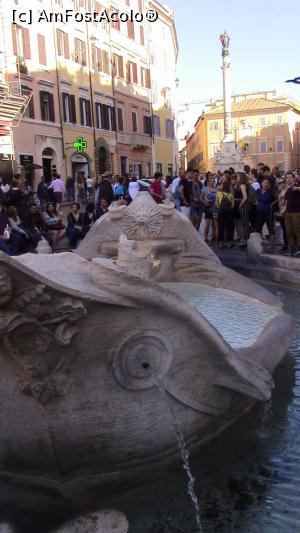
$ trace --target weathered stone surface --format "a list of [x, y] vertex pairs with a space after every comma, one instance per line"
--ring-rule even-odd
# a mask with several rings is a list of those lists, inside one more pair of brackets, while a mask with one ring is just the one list
[[196, 281], [216, 287], [221, 287], [252, 296], [270, 303], [275, 303], [275, 298], [271, 294], [245, 278], [225, 268], [215, 254], [199, 236], [197, 232], [188, 219], [175, 209], [173, 205], [157, 205], [150, 196], [148, 192], [140, 192], [130, 206], [111, 207], [108, 213], [97, 221], [77, 249], [78, 255], [87, 259], [100, 258], [113, 258], [118, 256], [118, 246], [120, 235], [126, 230], [128, 239], [134, 237], [136, 248], [140, 256], [152, 258], [153, 262], [149, 278], [159, 282], [171, 281], [178, 282], [192, 282]]
[[[213, 437], [245, 411], [253, 401], [270, 399], [273, 382], [271, 374], [288, 347], [292, 333], [291, 320], [283, 311], [279, 301], [257, 285], [223, 267], [217, 258], [199, 238], [191, 224], [169, 206], [156, 206], [150, 196], [143, 195], [132, 203], [129, 215], [124, 216], [127, 208], [117, 208], [91, 229], [90, 253], [100, 250], [92, 261], [71, 253], [52, 255], [27, 254], [14, 259], [0, 253], [0, 471], [13, 478], [50, 484], [66, 492], [80, 488], [83, 482], [109, 482], [120, 478], [124, 479], [177, 457], [177, 444], [170, 415], [157, 386], [158, 379], [169, 395], [180, 426], [184, 428], [188, 445], [198, 445]], [[240, 293], [249, 305], [251, 299], [267, 304], [271, 317], [264, 331], [246, 348], [235, 350], [205, 316], [186, 300], [159, 284], [157, 280], [172, 281], [197, 281], [214, 288], [217, 295], [221, 287]], [[224, 320], [239, 320], [239, 315], [228, 317], [224, 308]]]
[[124, 514], [114, 510], [105, 510], [82, 516], [81, 516], [61, 526], [53, 531], [53, 533], [127, 533], [129, 526], [128, 522]]

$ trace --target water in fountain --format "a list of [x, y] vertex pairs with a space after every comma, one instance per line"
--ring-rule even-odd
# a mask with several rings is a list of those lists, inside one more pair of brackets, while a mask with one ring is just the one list
[[172, 423], [175, 433], [180, 453], [181, 458], [183, 463], [183, 467], [186, 472], [188, 480], [188, 493], [192, 501], [194, 507], [195, 515], [196, 520], [199, 531], [199, 533], [203, 532], [201, 521], [200, 507], [197, 496], [194, 489], [194, 482], [195, 480], [192, 474], [190, 464], [189, 458], [189, 454], [183, 433], [179, 426], [176, 416], [176, 414], [170, 401], [167, 393], [163, 385], [159, 379], [152, 374], [150, 366], [148, 363], [144, 363], [143, 366], [150, 371], [152, 376], [159, 391], [164, 399], [171, 416]]

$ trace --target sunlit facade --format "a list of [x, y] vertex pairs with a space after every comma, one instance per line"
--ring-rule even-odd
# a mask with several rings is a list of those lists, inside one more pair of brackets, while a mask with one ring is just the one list
[[[244, 154], [244, 163], [251, 167], [263, 162], [271, 167], [276, 166], [283, 170], [300, 167], [300, 115], [296, 113], [292, 105], [284, 98], [276, 97], [274, 91], [236, 95], [232, 97], [232, 126], [233, 134], [238, 146]], [[195, 125], [195, 132], [187, 139], [186, 146], [188, 164], [197, 168], [201, 171], [216, 170], [217, 165], [215, 156], [218, 151], [224, 136], [223, 107], [223, 101], [219, 100], [207, 106]]]
[[[160, 42], [150, 37], [150, 28], [154, 34], [165, 26], [166, 54], [171, 55], [171, 66], [168, 71], [167, 80], [163, 79], [159, 87], [174, 84], [177, 53], [176, 33], [172, 13], [156, 2], [147, 0], [101, 1], [101, 5], [93, 0], [33, 0], [30, 5], [33, 14], [41, 13], [45, 9], [47, 13], [64, 12], [69, 9], [79, 13], [94, 12], [145, 13], [149, 6], [160, 14], [157, 22], [139, 21], [114, 21], [78, 22], [74, 20], [38, 21], [36, 15], [31, 26], [17, 20], [17, 25], [12, 25], [12, 10], [29, 12], [28, 2], [24, 0], [6, 0], [2, 5], [3, 40], [5, 47], [3, 82], [19, 84], [22, 91], [32, 91], [32, 98], [18, 127], [12, 127], [11, 147], [7, 150], [14, 163], [14, 171], [20, 170], [24, 164], [40, 165], [42, 169], [31, 173], [36, 180], [43, 173], [47, 178], [57, 172], [65, 179], [81, 172], [91, 176], [108, 171], [122, 174], [126, 173], [140, 177], [152, 175], [156, 168], [156, 160], [160, 161], [165, 175], [172, 168], [173, 174], [176, 166], [176, 137], [174, 129], [174, 113], [172, 103], [162, 109], [164, 126], [160, 145], [153, 131], [153, 95], [152, 76], [159, 77], [152, 59], [159, 56]], [[72, 145], [79, 136], [88, 143], [80, 154]], [[169, 136], [165, 131], [167, 120]]]

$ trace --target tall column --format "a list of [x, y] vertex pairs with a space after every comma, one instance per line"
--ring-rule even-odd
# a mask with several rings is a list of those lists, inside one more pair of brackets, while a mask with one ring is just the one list
[[223, 87], [224, 109], [224, 142], [233, 140], [232, 131], [232, 121], [231, 114], [232, 108], [231, 103], [231, 99], [230, 66], [231, 68], [229, 46], [230, 38], [225, 30], [224, 34], [220, 35], [220, 40], [222, 44], [222, 57], [223, 59], [221, 68], [223, 72]]

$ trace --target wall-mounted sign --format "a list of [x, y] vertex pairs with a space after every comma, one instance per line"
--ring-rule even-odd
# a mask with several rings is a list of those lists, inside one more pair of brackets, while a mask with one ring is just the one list
[[31, 155], [20, 155], [20, 162], [21, 166], [27, 166], [33, 164], [33, 156]]

